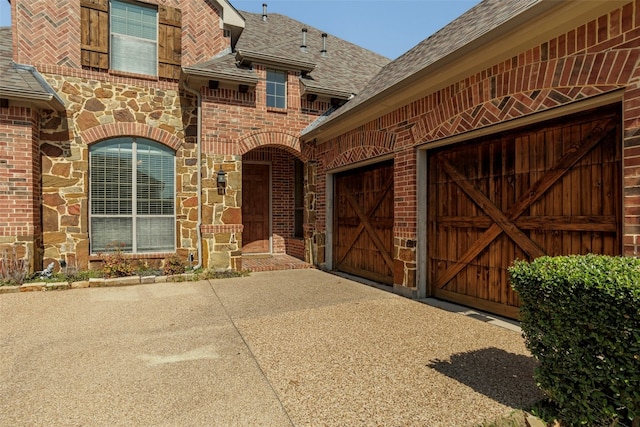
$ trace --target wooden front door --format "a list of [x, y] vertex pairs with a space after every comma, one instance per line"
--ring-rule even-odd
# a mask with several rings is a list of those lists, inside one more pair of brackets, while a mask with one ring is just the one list
[[242, 176], [242, 219], [244, 228], [242, 233], [243, 253], [270, 253], [270, 165], [266, 164], [261, 164], [243, 163]]
[[621, 203], [620, 118], [619, 109], [610, 107], [540, 124], [448, 148], [434, 150], [429, 153], [428, 198], [428, 273], [431, 291], [434, 296], [511, 317], [517, 317], [519, 299], [508, 283], [507, 267], [516, 259], [530, 260], [543, 255], [561, 255], [593, 253], [615, 255], [621, 254]]
[[388, 284], [393, 284], [393, 225], [394, 219], [393, 162], [384, 163], [342, 173], [335, 176], [335, 185], [334, 230], [333, 237], [334, 241], [333, 254], [334, 269], [340, 271]]

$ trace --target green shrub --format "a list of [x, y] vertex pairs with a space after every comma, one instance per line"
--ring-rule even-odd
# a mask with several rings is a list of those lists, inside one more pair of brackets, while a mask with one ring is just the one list
[[511, 283], [521, 298], [521, 325], [527, 347], [540, 363], [535, 372], [535, 378], [538, 385], [559, 408], [561, 418], [570, 425], [600, 425], [611, 424], [630, 425], [634, 417], [640, 417], [640, 259], [633, 258], [586, 255], [582, 256], [542, 257], [531, 262], [517, 261], [509, 269]]
[[185, 271], [185, 265], [182, 259], [176, 254], [172, 255], [164, 259], [163, 275], [172, 275], [183, 274]]

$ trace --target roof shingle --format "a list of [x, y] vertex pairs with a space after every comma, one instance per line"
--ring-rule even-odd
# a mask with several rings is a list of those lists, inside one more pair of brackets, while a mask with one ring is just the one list
[[[327, 51], [325, 56], [321, 52], [323, 46], [322, 31], [280, 14], [269, 14], [265, 22], [261, 15], [243, 11], [239, 13], [246, 19], [245, 27], [235, 47], [236, 51], [258, 52], [264, 55], [281, 59], [285, 62], [301, 62], [317, 64], [301, 81], [309, 90], [318, 92], [355, 94], [362, 90], [366, 83], [389, 62], [387, 58], [341, 39], [328, 35], [327, 40]], [[240, 77], [257, 76], [253, 70], [240, 68], [236, 63], [234, 54], [228, 54], [190, 67], [186, 71], [210, 71]], [[306, 49], [301, 49], [303, 28], [307, 28]]]
[[316, 128], [327, 125], [334, 119], [346, 113], [355, 107], [375, 97], [381, 93], [435, 63], [496, 28], [544, 0], [484, 0], [450, 23], [383, 68], [357, 96], [328, 117], [324, 117], [307, 128], [303, 133], [307, 133]]

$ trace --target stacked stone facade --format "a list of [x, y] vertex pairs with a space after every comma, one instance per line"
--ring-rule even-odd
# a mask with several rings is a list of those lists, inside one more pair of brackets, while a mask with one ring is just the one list
[[[175, 82], [151, 82], [123, 77], [115, 81], [105, 81], [100, 73], [79, 70], [71, 75], [45, 74], [46, 79], [64, 101], [67, 108], [66, 115], [49, 112], [43, 116], [40, 136], [40, 149], [42, 157], [43, 235], [44, 263], [63, 261], [79, 268], [87, 268], [91, 261], [99, 261], [100, 257], [90, 253], [88, 228], [89, 146], [104, 139], [122, 135], [145, 137], [163, 143], [176, 151], [176, 191], [177, 243], [178, 253], [185, 257], [197, 250], [196, 230], [197, 190], [193, 177], [197, 173], [195, 137], [187, 135], [190, 126], [196, 126], [194, 97], [183, 92]], [[168, 254], [145, 254], [146, 259], [163, 258]]]

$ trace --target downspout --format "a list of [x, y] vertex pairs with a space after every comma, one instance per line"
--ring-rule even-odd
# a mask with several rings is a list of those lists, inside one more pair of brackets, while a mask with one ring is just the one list
[[193, 89], [188, 86], [188, 76], [183, 82], [183, 86], [185, 90], [195, 96], [197, 100], [197, 163], [198, 170], [197, 177], [197, 198], [198, 202], [197, 213], [197, 226], [196, 224], [197, 241], [198, 263], [192, 268], [195, 270], [201, 268], [203, 262], [202, 249], [202, 236], [201, 232], [202, 220], [202, 167], [201, 163], [202, 157], [201, 140], [202, 118], [202, 97], [200, 91]]

